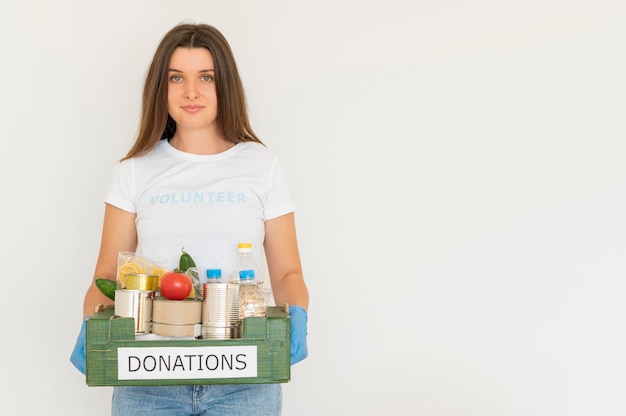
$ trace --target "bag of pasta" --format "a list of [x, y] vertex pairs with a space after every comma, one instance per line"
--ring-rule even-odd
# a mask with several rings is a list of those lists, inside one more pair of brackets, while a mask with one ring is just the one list
[[131, 252], [119, 252], [118, 256], [117, 277], [117, 289], [140, 290], [145, 290], [154, 291], [158, 290], [160, 277], [167, 271], [158, 260], [148, 259]]

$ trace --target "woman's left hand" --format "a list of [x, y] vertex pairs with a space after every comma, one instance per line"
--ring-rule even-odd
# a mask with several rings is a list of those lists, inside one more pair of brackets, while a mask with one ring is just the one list
[[301, 307], [293, 305], [289, 305], [290, 323], [291, 350], [290, 363], [291, 365], [295, 364], [307, 358], [308, 354], [307, 341], [306, 342], [308, 316], [307, 312]]

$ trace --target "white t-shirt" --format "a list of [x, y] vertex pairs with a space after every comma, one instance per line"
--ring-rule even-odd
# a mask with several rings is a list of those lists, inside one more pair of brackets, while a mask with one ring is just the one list
[[137, 254], [153, 260], [158, 260], [169, 269], [177, 268], [182, 248], [196, 261], [202, 279], [207, 268], [220, 268], [224, 277], [229, 277], [234, 267], [238, 243], [248, 242], [252, 244], [256, 262], [262, 266], [265, 262], [263, 247], [265, 221], [294, 211], [294, 206], [284, 174], [274, 154], [263, 145], [253, 142], [239, 143], [225, 152], [213, 155], [199, 155], [182, 152], [170, 145], [168, 141], [162, 140], [149, 153], [118, 163], [109, 191], [104, 202], [137, 215], [136, 222], [138, 237]]

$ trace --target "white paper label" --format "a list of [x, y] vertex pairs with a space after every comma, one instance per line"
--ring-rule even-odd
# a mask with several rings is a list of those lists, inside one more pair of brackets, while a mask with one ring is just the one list
[[213, 346], [191, 347], [170, 347], [118, 348], [118, 380], [188, 379], [240, 378], [257, 376], [257, 346]]

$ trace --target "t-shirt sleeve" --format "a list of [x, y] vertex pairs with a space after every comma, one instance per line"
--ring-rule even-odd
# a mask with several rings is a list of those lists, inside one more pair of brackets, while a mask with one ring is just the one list
[[295, 203], [291, 194], [287, 180], [282, 166], [276, 158], [271, 169], [270, 188], [264, 202], [264, 212], [265, 220], [272, 219], [295, 211]]
[[108, 191], [105, 196], [105, 203], [109, 204], [128, 212], [137, 213], [135, 201], [136, 199], [132, 192], [133, 186], [133, 164], [131, 159], [117, 163], [115, 167], [114, 167]]

